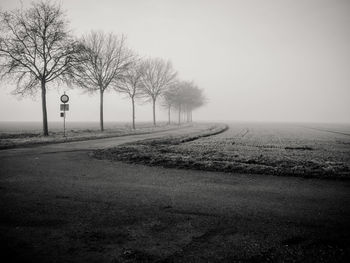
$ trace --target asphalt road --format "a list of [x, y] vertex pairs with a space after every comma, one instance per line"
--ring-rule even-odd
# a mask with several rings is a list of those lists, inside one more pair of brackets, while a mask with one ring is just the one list
[[[350, 192], [350, 182], [270, 176], [230, 174], [149, 167], [94, 159], [90, 154], [92, 149], [109, 147], [141, 139], [158, 137], [171, 132], [141, 135], [6, 150], [0, 151], [0, 225], [1, 257], [9, 262], [268, 262], [345, 262], [349, 252]], [[189, 129], [180, 129], [176, 133], [187, 133]], [[199, 128], [191, 127], [192, 131]]]

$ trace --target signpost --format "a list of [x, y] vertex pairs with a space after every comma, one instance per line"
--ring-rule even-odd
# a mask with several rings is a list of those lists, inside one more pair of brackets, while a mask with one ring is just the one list
[[64, 137], [66, 137], [65, 132], [65, 125], [66, 111], [69, 111], [69, 104], [66, 104], [69, 100], [68, 94], [67, 96], [65, 93], [60, 97], [60, 99], [63, 104], [60, 104], [60, 110], [64, 112], [59, 113], [61, 114], [59, 115], [64, 118], [64, 124], [63, 129], [64, 127]]

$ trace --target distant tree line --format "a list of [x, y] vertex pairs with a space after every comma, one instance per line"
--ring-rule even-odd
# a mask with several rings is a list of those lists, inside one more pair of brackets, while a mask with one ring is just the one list
[[132, 128], [135, 129], [135, 101], [140, 99], [151, 102], [153, 107], [153, 124], [156, 125], [156, 102], [161, 101], [162, 105], [168, 110], [168, 123], [171, 123], [171, 111], [175, 109], [178, 113], [178, 123], [192, 121], [192, 111], [204, 104], [205, 100], [203, 93], [193, 82], [179, 80], [171, 62], [160, 58], [150, 58], [144, 59], [139, 56], [126, 45], [126, 38], [117, 34], [92, 31], [80, 38], [76, 38], [70, 33], [68, 20], [60, 5], [49, 1], [32, 3], [28, 9], [18, 9], [0, 13], [0, 71], [2, 79], [15, 80], [16, 86], [14, 93], [23, 95], [41, 93], [43, 128], [43, 133], [46, 137], [49, 133], [47, 116], [46, 95], [48, 84], [52, 82], [61, 82], [71, 86], [78, 86], [92, 93], [98, 92], [100, 96], [100, 130], [104, 131], [103, 112], [104, 91], [112, 90], [124, 94], [130, 98], [132, 107]]
[[195, 109], [200, 107], [204, 104], [205, 100], [204, 93], [203, 95], [203, 90], [199, 89], [193, 82], [181, 81], [176, 81], [166, 89], [163, 93], [163, 106], [168, 109], [168, 123], [171, 124], [171, 108], [178, 110], [178, 124], [180, 124], [182, 119], [188, 122], [192, 122], [192, 113]]

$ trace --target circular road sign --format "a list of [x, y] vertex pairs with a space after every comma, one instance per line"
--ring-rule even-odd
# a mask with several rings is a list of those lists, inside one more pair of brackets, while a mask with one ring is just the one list
[[65, 94], [60, 97], [62, 103], [66, 103], [70, 100], [69, 99], [68, 95]]

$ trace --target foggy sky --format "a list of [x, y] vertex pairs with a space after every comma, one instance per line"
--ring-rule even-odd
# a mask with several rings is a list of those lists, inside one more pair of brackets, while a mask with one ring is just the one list
[[[101, 30], [127, 34], [128, 45], [142, 56], [160, 57], [171, 60], [181, 79], [195, 82], [199, 87], [204, 89], [208, 100], [207, 105], [194, 113], [194, 120], [214, 120], [275, 121], [350, 122], [350, 1], [324, 0], [263, 0], [221, 1], [187, 0], [159, 1], [133, 0], [118, 1], [94, 0], [62, 0], [62, 6], [67, 12], [74, 34], [78, 36], [91, 30]], [[68, 114], [68, 121], [99, 121], [99, 96], [85, 95], [80, 88], [72, 90], [62, 86], [59, 91], [53, 88], [48, 91], [48, 113], [49, 121], [59, 121], [59, 97], [65, 90], [70, 97], [70, 110]], [[0, 82], [0, 121], [38, 121], [42, 119], [41, 111], [40, 92], [35, 100], [28, 98], [19, 99], [9, 93], [13, 90], [10, 85]], [[131, 117], [131, 106], [129, 100], [116, 92], [105, 93], [105, 121], [129, 121]], [[138, 104], [136, 110], [136, 121], [150, 121], [152, 117], [151, 104]], [[20, 6], [20, 2], [15, 0], [0, 0], [0, 9], [7, 10]], [[166, 112], [158, 110], [158, 119], [166, 119]], [[23, 0], [24, 7], [31, 1]]]

